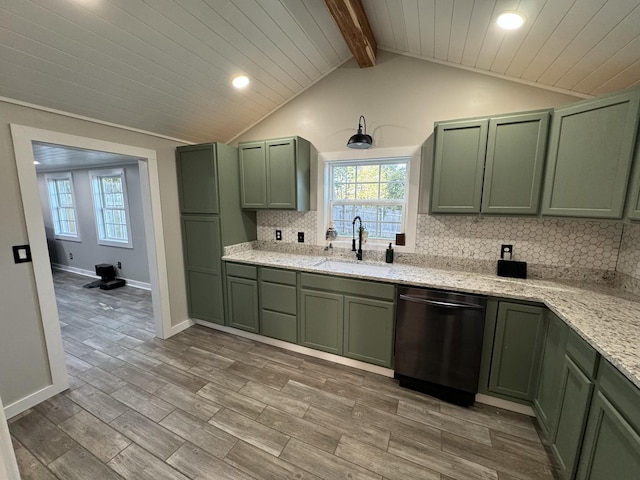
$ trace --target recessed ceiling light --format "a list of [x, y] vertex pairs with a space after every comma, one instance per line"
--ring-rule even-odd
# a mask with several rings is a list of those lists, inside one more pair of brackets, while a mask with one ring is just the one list
[[232, 84], [235, 88], [239, 89], [242, 89], [249, 85], [249, 79], [248, 77], [244, 75], [239, 75], [241, 76], [237, 76], [232, 80]]
[[516, 29], [522, 26], [524, 22], [524, 17], [520, 14], [512, 12], [507, 12], [500, 15], [497, 19], [497, 24], [502, 28], [507, 30], [511, 30]]
[[33, 164], [35, 165], [39, 165], [42, 163], [36, 160], [34, 160]]

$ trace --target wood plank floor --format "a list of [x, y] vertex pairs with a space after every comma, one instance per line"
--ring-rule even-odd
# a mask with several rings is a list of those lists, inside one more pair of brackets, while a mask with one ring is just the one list
[[129, 287], [108, 291], [81, 288], [89, 279], [57, 271], [54, 276], [71, 389], [11, 419], [9, 425], [22, 477], [26, 480], [107, 479], [145, 480], [182, 479], [361, 479], [508, 480], [554, 479], [554, 469], [529, 417], [481, 405], [466, 410], [399, 387], [392, 379], [280, 349], [202, 327], [193, 327], [165, 341], [155, 338], [149, 292]]

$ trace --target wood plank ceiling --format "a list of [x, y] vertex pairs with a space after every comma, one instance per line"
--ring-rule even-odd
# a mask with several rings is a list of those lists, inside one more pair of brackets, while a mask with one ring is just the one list
[[[7, 97], [190, 141], [228, 141], [352, 57], [323, 0], [1, 0], [0, 5], [0, 96]], [[363, 0], [378, 48], [584, 95], [597, 95], [640, 84], [640, 0]], [[495, 26], [496, 15], [509, 9], [524, 13], [527, 23], [518, 31], [504, 32]], [[230, 78], [242, 72], [253, 80], [245, 91], [236, 91], [230, 86]]]

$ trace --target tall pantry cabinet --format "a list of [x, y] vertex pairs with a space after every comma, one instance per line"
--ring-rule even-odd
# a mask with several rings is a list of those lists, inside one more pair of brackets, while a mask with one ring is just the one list
[[238, 153], [236, 148], [218, 143], [209, 143], [176, 148], [178, 186], [189, 317], [219, 324], [225, 324], [225, 305], [224, 264], [221, 260], [225, 246], [256, 240], [256, 213], [240, 209]]

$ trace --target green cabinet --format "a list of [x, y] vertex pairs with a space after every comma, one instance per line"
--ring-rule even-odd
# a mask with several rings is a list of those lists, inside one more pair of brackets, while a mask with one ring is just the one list
[[539, 208], [543, 169], [545, 161], [550, 111], [535, 112], [491, 118], [489, 122], [486, 158], [483, 187], [481, 212], [487, 214], [528, 215], [537, 215]]
[[395, 311], [393, 302], [377, 300], [351, 296], [345, 296], [344, 311], [344, 349], [343, 354], [347, 357], [382, 366], [391, 367], [393, 354], [389, 344], [393, 345], [394, 327], [394, 315]]
[[434, 162], [431, 195], [431, 213], [474, 213], [520, 215], [534, 215], [538, 213], [543, 170], [545, 159], [550, 112], [546, 110], [481, 119], [435, 123]]
[[308, 141], [300, 137], [287, 138], [253, 142], [243, 142], [239, 144], [240, 174], [240, 196], [242, 208], [247, 209], [282, 209], [302, 211], [310, 210], [310, 167], [311, 147]]
[[437, 122], [434, 131], [435, 138], [433, 171], [431, 193], [430, 212], [443, 214], [450, 213], [464, 213], [471, 214], [480, 212], [488, 123], [486, 119], [475, 120], [444, 122]]
[[221, 260], [224, 246], [257, 239], [255, 212], [245, 212], [240, 209], [238, 198], [239, 186], [237, 150], [230, 146], [212, 143], [176, 148], [176, 161], [184, 262], [188, 309], [190, 318], [220, 324], [225, 323], [225, 285]]
[[554, 438], [560, 409], [561, 393], [560, 388], [563, 381], [563, 371], [560, 367], [564, 361], [567, 340], [569, 332], [569, 327], [553, 313], [549, 311], [548, 318], [548, 325], [543, 349], [536, 393], [533, 402], [533, 408], [545, 438], [550, 441]]
[[588, 411], [593, 389], [593, 382], [576, 364], [569, 355], [565, 355], [561, 392], [562, 402], [558, 422], [557, 431], [551, 449], [557, 461], [559, 470], [563, 478], [572, 480], [582, 441]]
[[312, 348], [339, 355], [343, 354], [344, 296], [341, 294], [304, 289], [300, 289], [300, 344]]
[[621, 218], [623, 211], [638, 129], [638, 110], [640, 102], [640, 91], [630, 91], [583, 102], [554, 110], [552, 122], [544, 187], [542, 215], [602, 218]]
[[260, 271], [260, 298], [261, 334], [270, 337], [293, 343], [298, 343], [297, 324], [297, 276], [296, 272], [262, 267]]
[[636, 479], [640, 476], [640, 390], [632, 384], [608, 362], [601, 362], [597, 380], [598, 387], [592, 401], [576, 474], [576, 479], [583, 480]]
[[625, 216], [632, 220], [640, 220], [640, 136], [639, 134], [636, 143], [635, 156], [631, 182], [627, 196], [627, 199]]
[[228, 316], [228, 325], [237, 328], [255, 333], [259, 333], [259, 305], [257, 271], [257, 267], [253, 266], [228, 263], [227, 268]]
[[479, 391], [521, 403], [528, 403], [534, 399], [546, 326], [545, 308], [539, 306], [501, 301], [495, 306], [488, 306], [485, 327], [485, 340], [483, 350], [483, 365]]
[[301, 273], [300, 278], [300, 344], [313, 348], [344, 356], [365, 362], [391, 368], [393, 363], [393, 345], [395, 306], [395, 286], [389, 284], [306, 273]]

